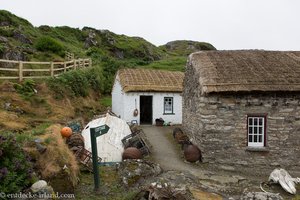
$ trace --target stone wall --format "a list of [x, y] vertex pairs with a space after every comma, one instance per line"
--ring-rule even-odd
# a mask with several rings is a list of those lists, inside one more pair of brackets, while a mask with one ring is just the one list
[[[188, 68], [186, 72], [185, 85], [183, 93], [183, 128], [193, 141], [201, 149], [204, 162], [226, 165], [237, 165], [245, 167], [261, 166], [272, 169], [279, 166], [288, 169], [299, 169], [300, 163], [300, 95], [291, 93], [281, 94], [270, 93], [252, 94], [241, 94], [237, 93], [231, 94], [208, 94], [206, 97], [200, 94], [201, 88], [199, 88], [199, 77], [193, 70], [193, 68]], [[266, 121], [267, 144], [264, 151], [249, 151], [247, 144], [247, 114], [267, 114]]]

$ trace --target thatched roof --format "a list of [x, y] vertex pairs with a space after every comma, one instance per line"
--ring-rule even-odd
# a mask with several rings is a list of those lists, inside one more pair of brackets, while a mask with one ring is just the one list
[[183, 88], [183, 83], [184, 73], [180, 72], [175, 72], [159, 70], [141, 69], [120, 69], [117, 74], [120, 80], [120, 83], [124, 92], [178, 92], [182, 92]]
[[230, 92], [269, 91], [290, 91], [288, 92], [300, 91], [300, 51], [274, 51], [252, 50], [233, 50], [231, 51], [206, 51], [194, 53], [190, 55], [189, 60], [188, 67], [193, 67], [197, 75], [198, 75], [202, 93], [221, 92]]

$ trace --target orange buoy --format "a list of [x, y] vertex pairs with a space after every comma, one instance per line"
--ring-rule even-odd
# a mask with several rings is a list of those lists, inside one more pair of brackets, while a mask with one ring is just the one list
[[65, 127], [60, 130], [62, 131], [60, 131], [62, 136], [67, 138], [71, 136], [72, 134], [72, 129], [69, 127]]

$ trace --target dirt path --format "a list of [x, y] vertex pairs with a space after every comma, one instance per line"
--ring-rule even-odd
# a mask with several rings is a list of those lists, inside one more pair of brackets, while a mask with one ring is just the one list
[[[206, 168], [201, 164], [196, 164], [185, 162], [181, 155], [182, 155], [178, 149], [175, 149], [179, 147], [172, 140], [172, 132], [174, 127], [168, 127], [146, 126], [141, 126], [148, 139], [152, 146], [152, 155], [151, 155], [155, 162], [159, 163], [164, 170], [169, 170], [184, 171], [189, 172], [193, 175], [199, 178], [202, 185], [216, 192], [221, 193], [225, 196], [228, 187], [232, 190], [237, 185], [237, 190], [241, 190], [241, 182], [247, 183], [246, 178], [236, 175], [231, 172], [227, 172], [214, 171]], [[236, 191], [232, 193], [239, 192], [243, 192], [241, 191]]]

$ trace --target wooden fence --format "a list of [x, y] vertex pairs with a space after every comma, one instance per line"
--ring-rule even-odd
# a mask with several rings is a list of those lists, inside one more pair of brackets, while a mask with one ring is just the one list
[[58, 75], [69, 70], [76, 70], [76, 69], [88, 67], [92, 65], [91, 59], [78, 59], [69, 61], [61, 62], [40, 62], [20, 61], [6, 60], [0, 59], [0, 80], [7, 79], [18, 79], [20, 82], [24, 79], [40, 79], [49, 77], [53, 77]]

